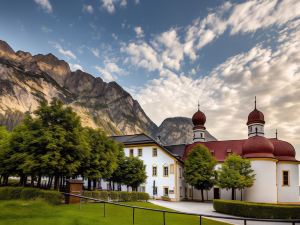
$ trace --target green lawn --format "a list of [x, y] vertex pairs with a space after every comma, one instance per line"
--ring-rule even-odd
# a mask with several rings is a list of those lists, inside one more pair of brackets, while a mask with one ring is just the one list
[[[0, 200], [0, 225], [70, 225], [132, 225], [132, 209], [123, 207], [106, 204], [106, 217], [103, 216], [103, 204], [89, 203], [83, 203], [79, 209], [79, 205], [60, 205], [56, 206], [50, 205], [40, 200], [31, 201], [15, 200], [3, 201], [5, 200]], [[162, 213], [148, 211], [136, 209], [135, 212], [135, 225], [163, 225], [163, 217]], [[199, 225], [199, 217], [182, 215], [166, 214], [166, 225]], [[134, 202], [129, 204], [133, 205], [151, 208], [162, 209], [166, 209], [149, 203]], [[203, 225], [225, 225], [226, 223], [217, 222], [210, 220], [204, 219]]]

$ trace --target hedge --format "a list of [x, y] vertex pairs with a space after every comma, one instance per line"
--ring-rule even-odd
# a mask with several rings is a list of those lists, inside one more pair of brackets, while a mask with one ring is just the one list
[[62, 196], [60, 192], [56, 191], [52, 191], [39, 189], [35, 188], [13, 187], [0, 187], [0, 200], [5, 200], [20, 199], [27, 200], [40, 198], [51, 204], [60, 204], [62, 200]]
[[140, 201], [146, 201], [150, 198], [148, 193], [140, 192], [133, 192], [113, 191], [84, 191], [83, 194], [84, 196], [89, 197], [95, 198], [106, 201], [110, 200], [111, 201], [127, 202]]
[[253, 218], [268, 219], [300, 219], [300, 205], [282, 205], [278, 204], [258, 203], [240, 201], [232, 200], [214, 200], [213, 205], [214, 209], [218, 212], [232, 215], [237, 216]]

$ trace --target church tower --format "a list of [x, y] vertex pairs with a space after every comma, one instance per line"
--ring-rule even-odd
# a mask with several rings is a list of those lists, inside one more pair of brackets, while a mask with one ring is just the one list
[[200, 106], [198, 103], [198, 111], [193, 115], [192, 120], [194, 126], [193, 129], [193, 142], [205, 142], [205, 131], [206, 129], [204, 125], [206, 121], [206, 117], [204, 113], [201, 111], [200, 110]]
[[254, 109], [248, 116], [247, 127], [248, 125], [248, 138], [251, 137], [258, 135], [259, 136], [264, 136], [264, 123], [265, 125], [264, 115], [261, 111], [257, 110], [256, 103], [256, 96], [255, 98], [255, 105]]

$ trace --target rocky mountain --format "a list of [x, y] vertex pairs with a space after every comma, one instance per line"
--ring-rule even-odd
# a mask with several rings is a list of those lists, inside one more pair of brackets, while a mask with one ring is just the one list
[[79, 70], [72, 72], [68, 64], [64, 61], [51, 54], [44, 55], [40, 54], [36, 55], [32, 55], [28, 52], [20, 51], [15, 52], [6, 42], [0, 40], [0, 125], [4, 125], [11, 129], [19, 123], [23, 118], [25, 112], [30, 112], [34, 111], [42, 100], [51, 101], [52, 98], [58, 98], [75, 110], [80, 117], [84, 126], [96, 127], [100, 127], [106, 131], [109, 135], [130, 134], [144, 132], [155, 137], [159, 134], [166, 143], [181, 143], [190, 141], [192, 132], [190, 119], [186, 118], [170, 118], [165, 120], [158, 128], [145, 113], [137, 101], [133, 99], [131, 95], [115, 82], [106, 83], [101, 79]]
[[[168, 118], [163, 121], [159, 127], [156, 132], [156, 135], [159, 136], [162, 141], [167, 145], [173, 145], [186, 143], [190, 143], [192, 142], [193, 134], [193, 129], [192, 131], [193, 126], [191, 118], [181, 117], [174, 117], [172, 118]], [[211, 135], [207, 130], [206, 133], [206, 140], [209, 141], [217, 140], [216, 138]]]

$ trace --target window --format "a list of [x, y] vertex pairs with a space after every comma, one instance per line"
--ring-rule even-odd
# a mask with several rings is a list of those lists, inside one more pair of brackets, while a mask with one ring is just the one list
[[154, 187], [153, 188], [153, 195], [157, 195], [158, 189], [156, 186]]
[[231, 153], [232, 155], [232, 150], [231, 149], [227, 149], [227, 155], [228, 157]]
[[192, 188], [189, 188], [189, 197], [192, 197]]
[[168, 196], [169, 192], [169, 188], [168, 187], [164, 187], [164, 196]]
[[142, 149], [138, 149], [138, 156], [141, 157], [143, 152]]
[[203, 138], [203, 133], [200, 133], [200, 137]]
[[283, 186], [289, 186], [290, 185], [289, 182], [289, 171], [283, 171]]
[[167, 177], [169, 174], [169, 167], [168, 166], [164, 166], [163, 169], [163, 176]]
[[157, 157], [157, 148], [153, 148], [152, 155], [153, 157]]
[[152, 169], [152, 176], [157, 176], [157, 166], [153, 166]]
[[180, 185], [180, 197], [182, 197], [182, 187]]
[[134, 155], [134, 149], [130, 149], [129, 153], [130, 157], [133, 157]]
[[139, 188], [139, 192], [145, 192], [145, 186], [140, 186]]
[[174, 174], [174, 164], [170, 164], [170, 174]]
[[214, 157], [214, 150], [210, 150], [212, 156], [213, 155]]
[[179, 178], [182, 178], [182, 168], [179, 168]]

